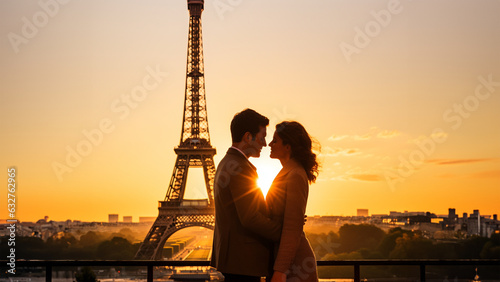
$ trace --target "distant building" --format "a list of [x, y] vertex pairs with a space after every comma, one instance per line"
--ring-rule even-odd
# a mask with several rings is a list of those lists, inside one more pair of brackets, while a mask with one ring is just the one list
[[134, 222], [132, 220], [132, 216], [123, 216], [123, 222], [126, 223], [130, 223]]
[[431, 223], [431, 218], [427, 216], [423, 215], [410, 215], [412, 216], [408, 216], [408, 223], [411, 225], [419, 223]]
[[476, 235], [489, 238], [492, 234], [496, 233], [500, 233], [500, 223], [497, 219], [497, 215], [495, 213], [492, 217], [487, 215], [485, 216], [481, 216], [478, 210], [474, 210], [467, 219], [464, 215], [463, 222], [463, 230], [465, 230], [469, 236]]
[[390, 211], [389, 217], [401, 217], [418, 216], [430, 216], [425, 212], [413, 212], [403, 211], [405, 212]]
[[405, 216], [427, 216], [427, 213], [425, 212], [411, 212], [405, 211]]
[[392, 217], [396, 217], [403, 216], [403, 213], [394, 211], [390, 211], [389, 216]]
[[456, 210], [453, 208], [449, 208], [448, 219], [451, 220], [455, 220], [455, 218], [458, 218], [458, 215], [456, 215]]
[[443, 230], [454, 230], [456, 225], [458, 222], [458, 215], [456, 214], [456, 210], [453, 208], [449, 208], [449, 211], [447, 216], [445, 217], [443, 217], [443, 221], [441, 222]]
[[357, 216], [360, 217], [368, 217], [369, 215], [368, 209], [357, 209]]
[[433, 218], [429, 219], [431, 220], [431, 223], [438, 224], [443, 224], [444, 222], [443, 218], [435, 217], [437, 218]]
[[479, 210], [474, 210], [472, 214], [468, 217], [467, 224], [467, 233], [470, 235], [480, 235], [481, 231], [481, 219], [480, 215]]
[[156, 217], [139, 217], [139, 223], [154, 222], [156, 219]]
[[496, 221], [498, 220], [487, 219], [481, 218], [481, 236], [490, 238], [492, 234], [500, 234], [500, 222]]
[[119, 219], [119, 215], [117, 214], [109, 214], [108, 217], [108, 222], [111, 223], [117, 223]]

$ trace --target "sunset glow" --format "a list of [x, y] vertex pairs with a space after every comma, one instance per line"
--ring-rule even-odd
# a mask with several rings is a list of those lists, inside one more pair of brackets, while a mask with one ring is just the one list
[[[217, 150], [214, 160], [216, 166], [231, 145], [229, 125], [234, 114], [246, 108], [252, 108], [270, 119], [266, 141], [271, 141], [275, 123], [285, 120], [298, 120], [321, 145], [321, 170], [317, 182], [311, 185], [307, 208], [307, 215], [354, 215], [357, 208], [369, 209], [369, 214], [386, 214], [392, 211], [428, 211], [443, 215], [452, 207], [460, 214], [479, 209], [482, 215], [500, 214], [500, 52], [500, 1], [445, 0], [441, 1], [350, 1], [274, 1], [254, 0], [250, 1], [230, 1], [230, 9], [221, 10], [214, 5], [215, 1], [206, 1], [202, 18], [207, 109], [211, 143]], [[1, 33], [0, 108], [2, 141], [0, 163], [4, 170], [0, 178], [5, 191], [0, 194], [2, 208], [7, 201], [7, 169], [14, 166], [17, 170], [16, 215], [21, 221], [35, 221], [46, 216], [53, 220], [107, 221], [108, 214], [137, 217], [158, 215], [158, 202], [165, 198], [176, 158], [174, 147], [178, 145], [181, 132], [186, 76], [188, 13], [185, 0], [103, 0], [65, 1], [50, 13], [36, 1], [2, 0], [0, 4]], [[269, 158], [269, 147], [264, 147], [261, 159], [250, 159], [258, 168], [260, 186], [264, 194], [281, 167], [280, 162]], [[189, 198], [205, 197], [203, 172], [196, 170], [189, 175]], [[1, 209], [0, 219], [8, 219], [8, 209]]]
[[274, 160], [269, 158], [269, 153], [270, 151], [268, 147], [262, 149], [261, 158], [257, 159], [250, 158], [250, 160], [257, 168], [257, 172], [259, 177], [257, 183], [260, 188], [265, 196], [266, 196], [269, 189], [274, 179], [280, 170], [282, 166], [278, 160]]

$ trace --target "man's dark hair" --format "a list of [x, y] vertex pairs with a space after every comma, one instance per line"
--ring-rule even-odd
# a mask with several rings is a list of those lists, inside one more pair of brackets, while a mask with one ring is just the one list
[[248, 108], [238, 113], [233, 117], [230, 128], [231, 130], [231, 135], [233, 143], [241, 142], [243, 137], [246, 132], [250, 132], [251, 136], [256, 136], [260, 129], [259, 126], [265, 127], [269, 125], [269, 119], [253, 110]]

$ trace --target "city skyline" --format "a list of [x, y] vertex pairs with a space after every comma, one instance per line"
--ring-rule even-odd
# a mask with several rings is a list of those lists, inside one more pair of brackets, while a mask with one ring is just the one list
[[[321, 145], [320, 159], [322, 167], [317, 183], [311, 184], [307, 215], [355, 214], [357, 207], [369, 209], [370, 213], [381, 214], [386, 210], [429, 210], [445, 215], [449, 206], [468, 213], [476, 209], [490, 215], [500, 213], [497, 202], [500, 195], [500, 115], [498, 111], [500, 87], [500, 23], [497, 18], [500, 2], [484, 1], [472, 3], [465, 1], [388, 1], [352, 2], [345, 0], [332, 2], [288, 3], [206, 1], [203, 21], [206, 89], [209, 126], [212, 144], [217, 150], [214, 160], [218, 163], [230, 145], [229, 123], [235, 113], [249, 107], [269, 117], [271, 123], [267, 132], [269, 143], [276, 123], [288, 119], [298, 120]], [[164, 199], [175, 160], [174, 148], [180, 138], [185, 77], [188, 17], [185, 1], [75, 1], [47, 0], [25, 3], [11, 0], [0, 2], [2, 19], [0, 53], [4, 61], [0, 76], [3, 93], [0, 99], [1, 130], [4, 135], [1, 164], [4, 168], [17, 167], [16, 217], [22, 221], [35, 221], [40, 213], [62, 221], [68, 217], [83, 220], [105, 218], [108, 211], [135, 216], [157, 216], [157, 202]], [[279, 162], [270, 158], [267, 146], [259, 160], [250, 159], [258, 167], [263, 193], [280, 168]], [[206, 196], [200, 170], [190, 169], [186, 198], [202, 198]], [[0, 201], [7, 202], [6, 191], [0, 194]], [[8, 218], [7, 209], [1, 211], [0, 218]], [[0, 179], [7, 184], [7, 171]]]
[[[394, 216], [395, 213], [399, 216], [408, 215], [420, 215], [429, 213], [432, 217], [434, 215], [438, 218], [447, 218], [451, 209], [455, 212], [455, 215], [462, 218], [466, 213], [467, 217], [474, 216], [477, 212], [482, 217], [494, 219], [494, 215], [498, 216], [498, 214], [487, 214], [481, 213], [481, 210], [477, 209], [470, 212], [456, 212], [455, 208], [449, 208], [447, 213], [440, 214], [429, 210], [411, 211], [408, 210], [400, 211], [391, 210], [384, 213], [370, 213], [368, 209], [358, 209], [353, 214], [336, 214], [322, 215], [318, 214], [310, 215], [306, 215], [309, 217], [327, 217], [331, 216], [338, 217], [353, 217]], [[89, 222], [98, 222], [121, 223], [143, 223], [148, 222], [153, 223], [156, 219], [158, 215], [139, 215], [135, 216], [129, 215], [124, 215], [113, 213], [109, 213], [104, 216], [108, 219], [103, 221], [91, 220]], [[54, 221], [67, 221], [69, 220], [75, 222], [87, 222], [82, 220], [68, 218], [64, 220], [52, 220], [48, 214], [38, 219], [30, 222], [36, 222], [42, 220], [47, 222]], [[368, 215], [359, 215], [360, 210], [366, 211]], [[29, 222], [31, 221], [26, 221], [18, 220], [21, 222]], [[0, 218], [0, 221], [7, 220]]]

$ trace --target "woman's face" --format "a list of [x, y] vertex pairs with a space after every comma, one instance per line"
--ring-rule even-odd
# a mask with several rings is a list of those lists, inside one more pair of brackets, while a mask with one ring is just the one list
[[284, 159], [290, 156], [290, 145], [284, 145], [282, 140], [276, 132], [275, 132], [272, 140], [269, 144], [269, 145], [271, 149], [270, 157], [276, 159]]

